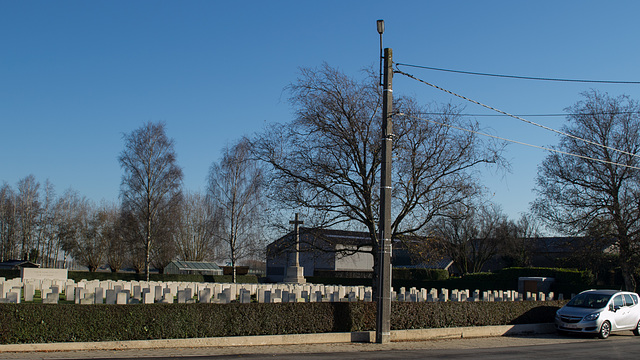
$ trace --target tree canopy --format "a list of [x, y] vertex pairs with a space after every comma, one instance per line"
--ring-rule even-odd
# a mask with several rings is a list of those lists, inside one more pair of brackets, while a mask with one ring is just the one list
[[633, 275], [638, 263], [638, 244], [640, 232], [640, 119], [640, 104], [626, 96], [613, 96], [593, 90], [583, 94], [583, 99], [567, 109], [568, 124], [562, 129], [567, 134], [554, 149], [563, 151], [549, 154], [540, 166], [537, 181], [538, 197], [534, 205], [536, 212], [561, 232], [584, 235], [598, 228], [598, 237], [608, 239], [619, 251], [620, 266], [628, 289], [635, 290], [636, 285]]
[[[352, 226], [369, 231], [373, 252], [377, 250], [381, 148], [381, 91], [378, 76], [369, 71], [363, 79], [352, 78], [325, 64], [318, 69], [302, 68], [299, 78], [288, 87], [291, 103], [295, 110], [295, 119], [288, 123], [272, 125], [253, 139], [252, 148], [256, 157], [271, 165], [268, 182], [272, 188], [270, 192], [283, 208], [306, 209], [309, 218], [314, 218], [318, 226]], [[394, 129], [393, 150], [392, 231], [394, 237], [417, 233], [445, 209], [481, 192], [476, 176], [479, 164], [502, 164], [501, 145], [484, 142], [475, 134], [461, 132], [445, 125], [460, 125], [472, 129], [478, 129], [477, 123], [465, 122], [459, 115], [459, 109], [449, 105], [422, 107], [413, 98], [396, 96], [393, 108], [397, 110], [393, 117]], [[424, 115], [437, 112], [443, 115]]]

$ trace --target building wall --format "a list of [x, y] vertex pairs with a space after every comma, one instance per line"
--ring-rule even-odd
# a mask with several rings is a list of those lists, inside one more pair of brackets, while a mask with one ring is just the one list
[[[354, 253], [349, 253], [347, 256], [337, 252], [335, 259], [335, 268], [332, 270], [341, 271], [372, 271], [374, 264], [374, 259], [371, 251], [371, 247], [365, 247]], [[355, 247], [350, 247], [342, 245], [337, 245], [336, 250], [343, 251], [355, 250]]]
[[[314, 238], [309, 234], [303, 234], [300, 239], [300, 253], [299, 257], [300, 265], [304, 270], [304, 277], [314, 276], [315, 269], [320, 269], [335, 270], [335, 253], [331, 252], [331, 248], [323, 244], [316, 243]], [[278, 282], [283, 281], [288, 266], [292, 266], [295, 262], [295, 256], [293, 242], [293, 235], [280, 239], [267, 247], [267, 277], [269, 281]]]

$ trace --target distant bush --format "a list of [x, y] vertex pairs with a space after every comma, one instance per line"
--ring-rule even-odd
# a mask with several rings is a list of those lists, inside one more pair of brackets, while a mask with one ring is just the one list
[[[335, 302], [331, 303], [223, 304], [144, 304], [140, 305], [12, 304], [0, 304], [0, 344], [28, 343], [114, 341], [186, 338], [339, 332], [368, 331], [375, 329], [376, 304], [361, 302]], [[392, 303], [391, 328], [395, 330], [406, 329], [515, 324], [552, 322], [556, 311], [564, 302], [525, 302], [480, 302]]]
[[0, 269], [0, 277], [4, 277], [6, 279], [10, 279], [22, 276], [20, 270], [2, 269]]
[[446, 280], [449, 278], [449, 274], [447, 270], [441, 269], [429, 269], [417, 268], [413, 269], [399, 268], [394, 268], [392, 278], [399, 280], [407, 280], [430, 281], [435, 280], [437, 281]]
[[506, 268], [498, 271], [493, 275], [500, 280], [516, 280], [520, 277], [549, 277], [554, 278], [556, 282], [575, 285], [583, 285], [587, 286], [592, 285], [595, 279], [592, 273], [587, 270], [581, 270], [558, 268], [543, 268], [514, 267], [510, 268]]

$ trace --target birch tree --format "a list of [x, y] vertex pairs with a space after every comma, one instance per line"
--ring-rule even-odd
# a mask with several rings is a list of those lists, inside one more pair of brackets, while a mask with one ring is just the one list
[[162, 230], [160, 220], [164, 213], [170, 212], [178, 205], [181, 198], [181, 192], [182, 170], [177, 164], [173, 140], [167, 137], [164, 123], [154, 123], [150, 122], [124, 136], [125, 147], [118, 159], [124, 172], [121, 185], [121, 196], [123, 210], [128, 211], [136, 223], [137, 233], [134, 240], [142, 243], [144, 250], [144, 269], [147, 280], [149, 279], [150, 257], [158, 232]]
[[261, 215], [263, 180], [263, 172], [256, 161], [252, 160], [249, 140], [243, 139], [233, 146], [224, 148], [221, 162], [212, 164], [209, 175], [208, 188], [208, 194], [211, 205], [216, 211], [217, 225], [216, 237], [227, 247], [226, 256], [230, 261], [233, 270], [232, 281], [236, 282], [236, 268], [238, 261], [251, 255], [256, 249], [256, 244], [259, 240], [261, 230], [257, 227]]

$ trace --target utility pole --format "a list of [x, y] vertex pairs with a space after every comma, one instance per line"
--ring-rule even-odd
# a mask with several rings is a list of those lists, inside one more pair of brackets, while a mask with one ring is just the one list
[[376, 322], [376, 343], [390, 343], [391, 284], [392, 276], [391, 260], [390, 260], [392, 247], [391, 230], [391, 168], [393, 133], [393, 124], [391, 116], [392, 108], [392, 79], [393, 75], [392, 64], [392, 49], [384, 48], [384, 57], [383, 94], [382, 117], [382, 152], [381, 173], [379, 234], [378, 255], [378, 279], [377, 288], [378, 292]]

